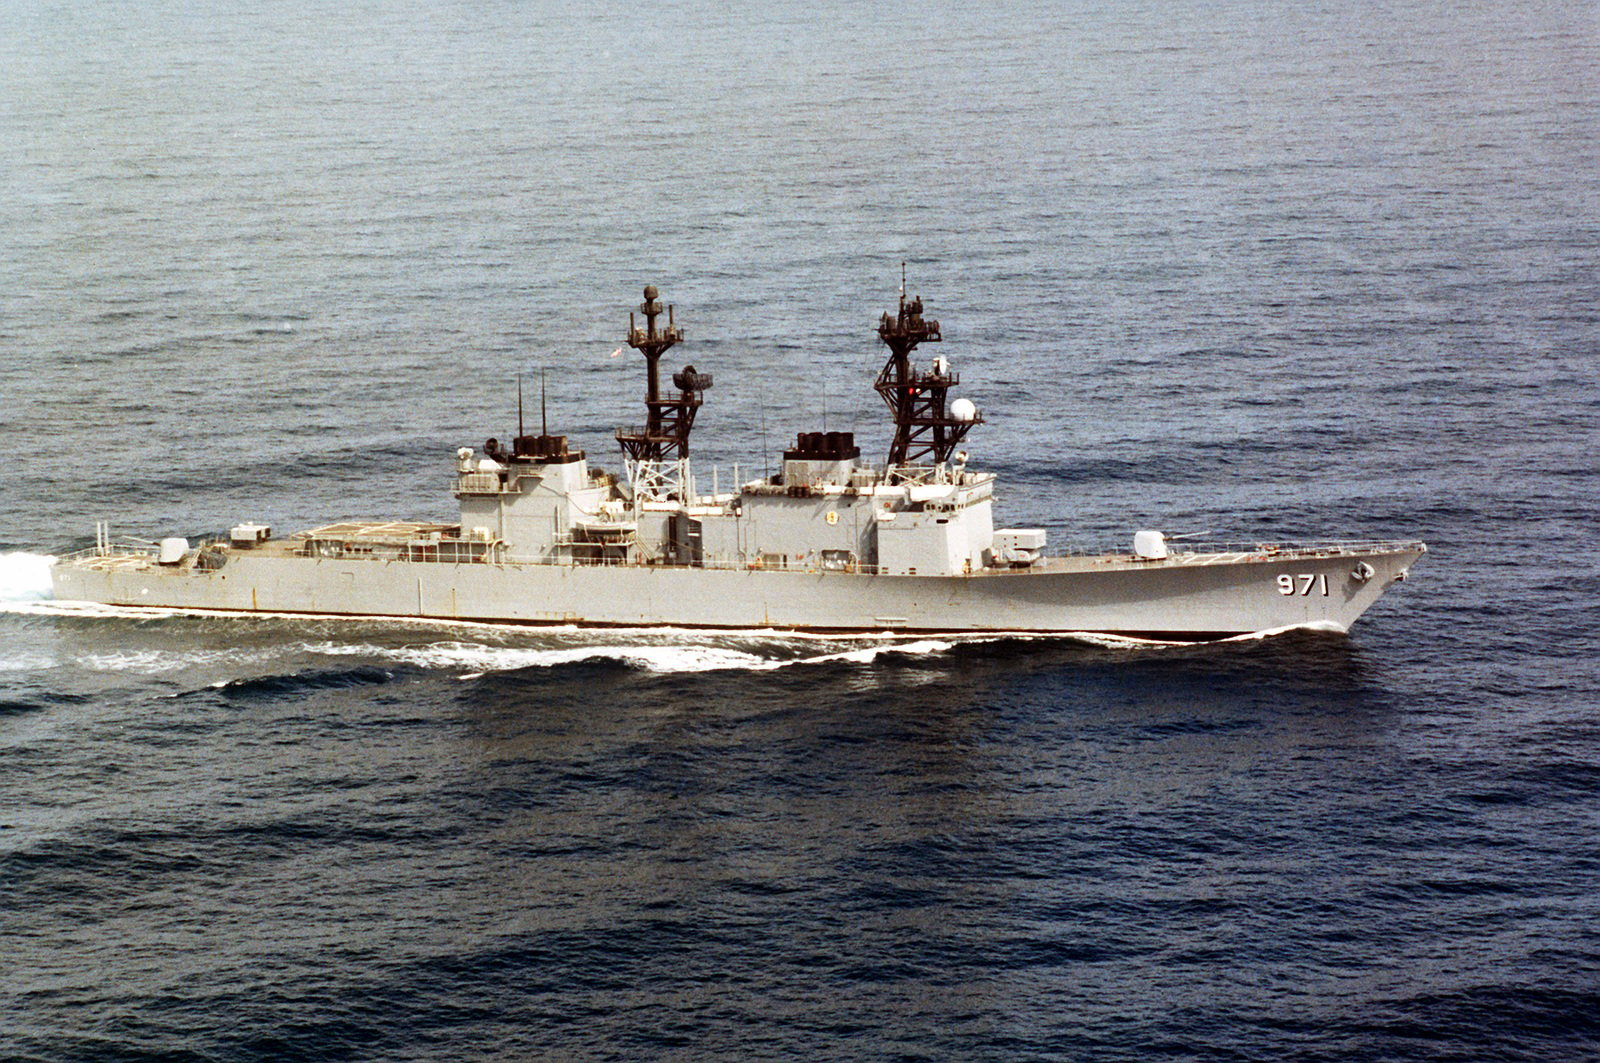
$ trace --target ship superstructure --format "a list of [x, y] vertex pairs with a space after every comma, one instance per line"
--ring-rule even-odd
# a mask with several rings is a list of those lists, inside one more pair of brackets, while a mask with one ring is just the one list
[[622, 480], [589, 466], [584, 453], [542, 425], [540, 434], [458, 450], [453, 471], [458, 523], [345, 522], [278, 539], [260, 524], [241, 524], [225, 537], [196, 547], [172, 538], [151, 549], [126, 550], [103, 541], [55, 568], [56, 595], [127, 605], [594, 624], [793, 628], [830, 631], [1091, 631], [1146, 637], [1196, 639], [1308, 624], [1345, 628], [1426, 550], [1420, 542], [1282, 544], [1174, 550], [1157, 531], [1139, 531], [1132, 551], [1050, 557], [1043, 529], [993, 527], [994, 474], [971, 469], [961, 443], [982, 418], [972, 401], [948, 396], [960, 381], [942, 355], [921, 366], [912, 360], [919, 345], [942, 342], [941, 328], [903, 288], [895, 314], [883, 314], [876, 332], [889, 354], [874, 386], [891, 412], [894, 428], [885, 463], [865, 462], [852, 432], [801, 431], [774, 475], [698, 494], [690, 458], [690, 434], [713, 377], [686, 364], [663, 389], [660, 361], [685, 335], [651, 285], [626, 337], [646, 361], [645, 423], [616, 429], [627, 475]]
[[[508, 452], [491, 438], [480, 457], [467, 447], [458, 452], [455, 493], [460, 505], [460, 525], [436, 529], [444, 555], [502, 562], [790, 569], [901, 575], [966, 575], [994, 564], [993, 474], [970, 471], [954, 447], [980, 418], [971, 402], [946, 403], [946, 391], [958, 382], [942, 357], [926, 372], [912, 367], [908, 356], [919, 342], [939, 339], [938, 322], [923, 320], [921, 301], [901, 299], [897, 316], [885, 315], [877, 331], [892, 352], [877, 385], [894, 415], [895, 431], [886, 465], [865, 464], [851, 432], [802, 432], [785, 452], [779, 474], [741, 484], [731, 492], [696, 495], [689, 450], [695, 415], [713, 378], [689, 365], [671, 376], [676, 393], [662, 396], [660, 355], [685, 337], [667, 306], [667, 326], [657, 326], [663, 310], [656, 287], [645, 288], [644, 329], [631, 323], [627, 341], [647, 359], [646, 423], [616, 430], [628, 475], [624, 482], [589, 468], [584, 454], [560, 435], [518, 436]], [[1043, 546], [1042, 531], [1014, 530], [1001, 533], [1003, 564], [1027, 564]], [[338, 556], [341, 540], [356, 552], [366, 549], [353, 525], [307, 533], [320, 556]]]

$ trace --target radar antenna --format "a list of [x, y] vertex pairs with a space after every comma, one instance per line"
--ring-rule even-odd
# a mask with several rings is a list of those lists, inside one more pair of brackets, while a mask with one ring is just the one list
[[686, 482], [690, 433], [705, 390], [712, 386], [712, 374], [700, 373], [690, 364], [671, 378], [679, 393], [674, 397], [662, 397], [659, 374], [659, 359], [667, 350], [683, 339], [683, 330], [675, 326], [672, 305], [665, 308], [667, 322], [664, 328], [657, 324], [663, 309], [656, 286], [644, 287], [644, 301], [639, 308], [647, 320], [644, 328], [639, 328], [635, 315], [631, 314], [627, 344], [643, 354], [647, 362], [646, 425], [618, 427], [615, 434], [621, 446], [637, 493], [650, 498], [667, 498], [675, 494], [686, 499], [692, 487]]
[[942, 342], [939, 322], [924, 317], [921, 297], [907, 299], [903, 265], [903, 274], [897, 315], [882, 314], [877, 330], [880, 340], [890, 348], [890, 356], [874, 385], [890, 409], [896, 429], [887, 458], [890, 469], [913, 464], [943, 465], [970, 429], [983, 421], [971, 404], [959, 399], [955, 405], [966, 417], [954, 416], [946, 405], [947, 390], [959, 383], [959, 377], [951, 371], [945, 358], [935, 358], [929, 371], [920, 371], [910, 362], [910, 353], [922, 342]]

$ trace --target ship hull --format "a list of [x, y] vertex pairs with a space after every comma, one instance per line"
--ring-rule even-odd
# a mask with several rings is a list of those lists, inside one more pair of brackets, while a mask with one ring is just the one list
[[93, 557], [61, 562], [53, 572], [56, 598], [134, 607], [353, 616], [412, 617], [509, 623], [803, 630], [821, 632], [1090, 632], [1169, 640], [1202, 640], [1282, 628], [1314, 626], [1345, 630], [1426, 551], [1420, 542], [1355, 549], [1346, 547], [1233, 554], [1188, 554], [1153, 562], [1122, 556], [1052, 559], [1032, 568], [954, 576], [877, 575], [856, 572], [682, 567], [456, 563], [333, 559], [237, 551], [219, 571], [156, 564], [154, 559]]

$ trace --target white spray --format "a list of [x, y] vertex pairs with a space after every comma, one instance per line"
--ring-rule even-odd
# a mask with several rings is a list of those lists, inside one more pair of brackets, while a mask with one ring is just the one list
[[47, 600], [53, 597], [50, 569], [57, 559], [53, 556], [21, 552], [0, 553], [0, 602], [15, 602]]

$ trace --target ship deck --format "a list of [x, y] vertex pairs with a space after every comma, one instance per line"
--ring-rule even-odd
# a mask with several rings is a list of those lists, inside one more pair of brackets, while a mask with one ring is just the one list
[[356, 540], [400, 544], [437, 539], [452, 536], [459, 532], [459, 525], [453, 524], [406, 521], [342, 521], [294, 534], [291, 540]]
[[[1354, 540], [1346, 541], [1184, 545], [1163, 559], [1146, 559], [1121, 549], [1089, 549], [1045, 556], [1028, 566], [1009, 568], [987, 568], [944, 578], [1013, 578], [1035, 575], [1129, 569], [1208, 566], [1426, 551], [1426, 547], [1418, 540]], [[314, 556], [308, 547], [320, 543], [338, 543], [353, 546], [400, 548], [458, 543], [458, 525], [406, 521], [344, 521], [230, 550], [237, 555], [282, 558]], [[83, 551], [62, 559], [66, 563], [104, 570], [143, 568], [154, 564], [157, 548], [152, 544], [122, 544]], [[407, 560], [417, 563], [451, 562], [461, 559], [432, 551], [403, 557], [392, 554], [360, 551], [346, 556], [384, 561]], [[550, 565], [565, 567], [617, 566], [619, 562], [555, 559], [497, 562], [507, 567]], [[741, 560], [709, 560], [683, 568], [742, 569], [758, 567]], [[803, 561], [785, 566], [765, 566], [766, 572], [820, 572], [820, 566]], [[874, 565], [858, 565], [839, 574], [876, 574]]]
[[1412, 551], [1425, 552], [1426, 546], [1419, 540], [1349, 540], [1334, 541], [1237, 544], [1196, 544], [1175, 549], [1164, 559], [1142, 558], [1126, 550], [1109, 549], [1076, 551], [1044, 557], [1029, 567], [1017, 569], [987, 569], [983, 574], [1000, 576], [1029, 573], [1094, 571], [1106, 568], [1193, 567], [1259, 562], [1364, 556]]

